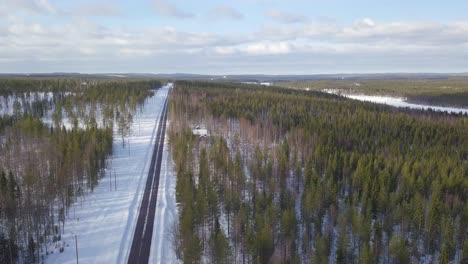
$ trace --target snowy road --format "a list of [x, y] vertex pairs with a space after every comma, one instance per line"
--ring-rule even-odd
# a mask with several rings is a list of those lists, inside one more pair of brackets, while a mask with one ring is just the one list
[[[59, 243], [65, 244], [65, 251], [60, 253], [55, 243], [48, 243], [46, 263], [76, 263], [75, 243], [74, 236], [78, 237], [78, 255], [79, 263], [127, 263], [140, 206], [142, 200], [156, 139], [156, 133], [159, 128], [159, 122], [164, 105], [172, 84], [169, 84], [157, 90], [155, 96], [148, 98], [142, 110], [136, 113], [128, 141], [123, 146], [121, 137], [115, 136], [113, 146], [114, 151], [105, 177], [101, 179], [99, 184], [90, 195], [80, 198], [70, 209], [65, 222], [65, 230]], [[154, 223], [154, 227], [150, 252], [149, 263], [176, 263], [175, 254], [171, 245], [166, 239], [170, 233], [170, 229], [177, 217], [175, 201], [175, 178], [172, 159], [169, 154], [167, 144], [163, 144], [162, 152], [161, 173]]]
[[144, 193], [139, 212], [132, 243], [128, 259], [128, 263], [148, 263], [149, 259], [152, 239], [158, 191], [160, 176], [162, 158], [165, 135], [167, 116], [167, 98], [162, 111], [162, 113], [158, 127], [156, 138], [156, 143], [153, 152], [149, 171]]

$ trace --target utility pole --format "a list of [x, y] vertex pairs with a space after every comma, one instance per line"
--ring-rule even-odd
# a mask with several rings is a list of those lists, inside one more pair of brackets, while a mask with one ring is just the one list
[[78, 247], [77, 236], [75, 233], [75, 239], [76, 253], [76, 263], [79, 264], [78, 257]]

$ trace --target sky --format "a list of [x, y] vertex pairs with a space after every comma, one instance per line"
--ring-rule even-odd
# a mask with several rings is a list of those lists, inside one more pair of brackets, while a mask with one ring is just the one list
[[433, 0], [380, 0], [228, 0], [224, 1], [204, 0], [84, 0], [0, 0], [0, 73], [80, 72], [85, 73], [187, 73], [210, 74], [309, 74], [342, 73], [429, 72], [468, 72], [468, 0], [437, 1]]

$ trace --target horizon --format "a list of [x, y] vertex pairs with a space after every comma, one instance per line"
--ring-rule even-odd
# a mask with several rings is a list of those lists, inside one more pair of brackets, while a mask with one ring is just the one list
[[463, 77], [468, 74], [468, 72], [422, 72], [418, 71], [410, 72], [337, 72], [315, 73], [306, 73], [302, 74], [294, 73], [283, 74], [259, 73], [207, 73], [185, 72], [114, 72], [110, 71], [94, 72], [71, 72], [63, 71], [43, 72], [37, 71], [39, 72], [0, 72], [0, 75], [8, 76], [9, 75], [114, 75], [163, 75], [183, 75], [206, 76], [215, 76], [219, 77], [226, 76], [320, 76], [324, 75], [326, 76], [349, 75], [422, 75], [445, 75], [458, 77], [459, 76]]
[[198, 2], [186, 2], [179, 0], [147, 0], [136, 3], [126, 0], [111, 1], [105, 0], [91, 1], [27, 0], [5, 0], [0, 9], [0, 72], [11, 73], [75, 72], [86, 73], [142, 73], [171, 74], [179, 72], [187, 72], [204, 75], [242, 75], [248, 72], [270, 75], [361, 74], [384, 73], [463, 73], [468, 71], [468, 14], [463, 10], [468, 10], [468, 3], [460, 0], [444, 5], [437, 1], [413, 1], [409, 3], [399, 0], [382, 4], [367, 0], [349, 2], [336, 0], [326, 3], [301, 0], [286, 3], [278, 0], [253, 0], [229, 1], [221, 4], [213, 0]]

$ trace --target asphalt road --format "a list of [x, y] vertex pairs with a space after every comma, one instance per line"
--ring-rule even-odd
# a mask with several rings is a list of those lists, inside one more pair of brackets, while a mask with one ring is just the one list
[[167, 116], [168, 108], [167, 110], [168, 99], [166, 98], [161, 115], [157, 132], [155, 144], [151, 160], [148, 177], [146, 183], [138, 217], [129, 255], [128, 262], [130, 264], [148, 263], [149, 259], [153, 230], [156, 207], [157, 198], [163, 150]]

